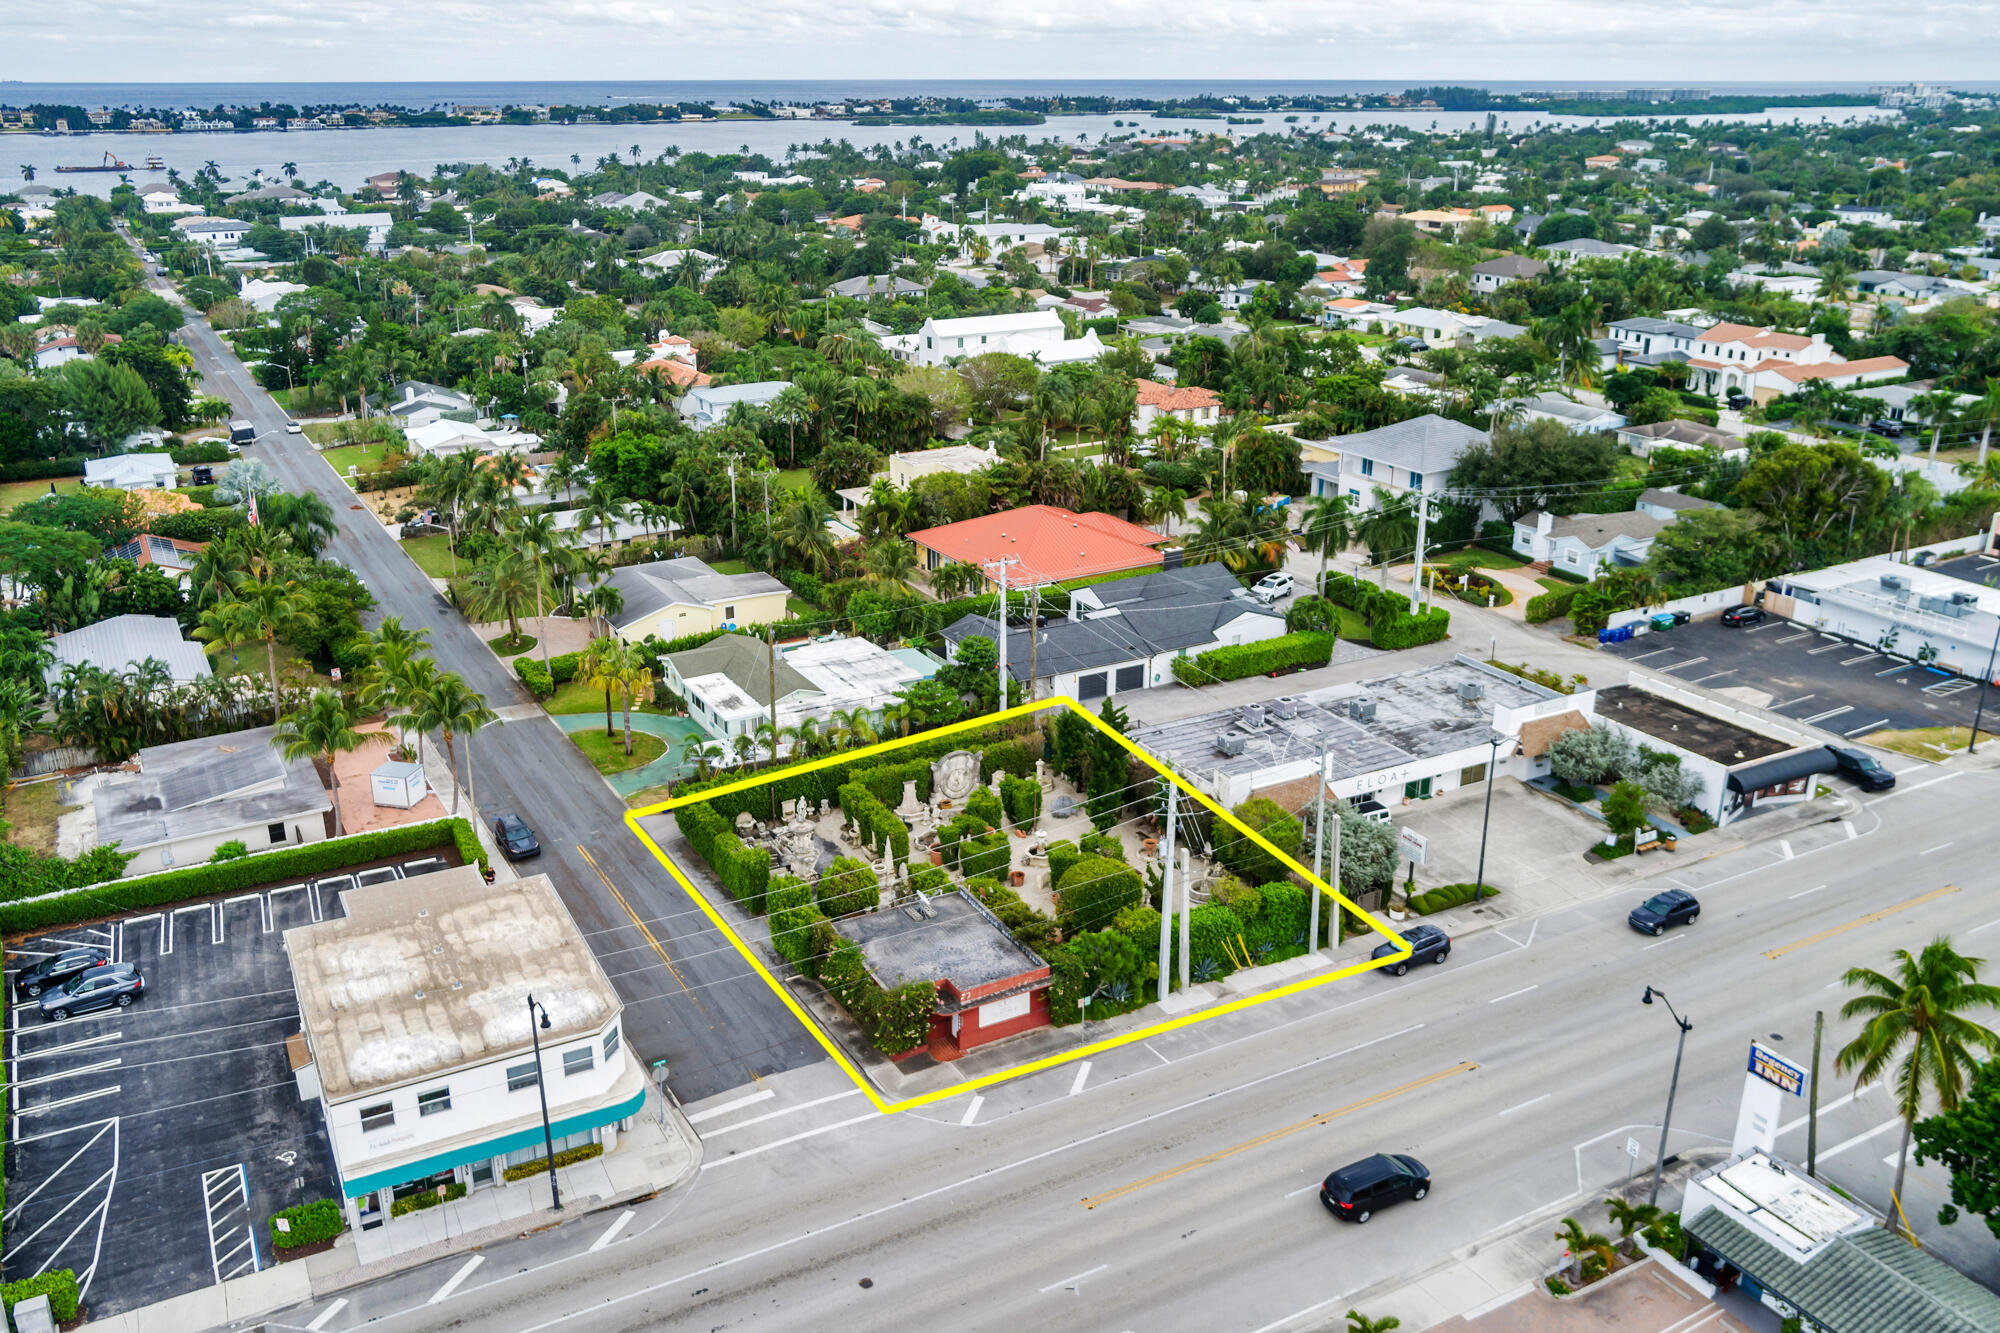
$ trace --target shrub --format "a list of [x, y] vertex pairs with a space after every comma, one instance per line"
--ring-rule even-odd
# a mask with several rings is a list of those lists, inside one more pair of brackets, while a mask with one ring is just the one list
[[218, 440], [199, 440], [168, 449], [171, 458], [176, 464], [184, 466], [199, 464], [217, 464], [229, 462], [230, 455], [224, 443]]
[[983, 819], [968, 813], [962, 813], [941, 825], [938, 830], [938, 845], [946, 865], [958, 870], [963, 852], [962, 845], [965, 841], [985, 834], [989, 827]]
[[1011, 865], [1011, 851], [1010, 840], [1004, 832], [994, 830], [967, 838], [959, 844], [959, 870], [967, 877], [998, 877], [1007, 873]]
[[1514, 664], [1494, 659], [1488, 659], [1486, 664], [1496, 669], [1537, 684], [1560, 694], [1573, 694], [1576, 689], [1588, 683], [1587, 677], [1580, 673], [1567, 677], [1556, 671], [1533, 667], [1526, 664]]
[[925, 865], [913, 869], [909, 879], [909, 884], [912, 892], [930, 895], [950, 892], [953, 886], [950, 874], [941, 867]]
[[1678, 1215], [1669, 1213], [1661, 1216], [1645, 1227], [1641, 1233], [1648, 1243], [1671, 1254], [1677, 1260], [1685, 1260], [1689, 1244]]
[[153, 534], [188, 541], [208, 542], [246, 524], [247, 517], [244, 511], [233, 508], [207, 508], [162, 516], [153, 520], [149, 528]]
[[1047, 849], [1052, 884], [1059, 884], [1070, 868], [1080, 857], [1081, 853], [1075, 842], [1065, 839], [1051, 842]]
[[772, 946], [779, 956], [796, 966], [803, 967], [811, 950], [813, 929], [817, 923], [826, 919], [816, 906], [811, 886], [792, 876], [780, 876], [774, 881], [766, 899]]
[[732, 824], [713, 804], [699, 803], [677, 807], [674, 813], [678, 828], [695, 852], [705, 862], [712, 864], [711, 850], [715, 839], [722, 834], [730, 832]]
[[1021, 829], [1031, 829], [1042, 810], [1043, 792], [1039, 785], [1030, 779], [1008, 775], [1002, 779], [1001, 798], [1008, 822]]
[[864, 845], [879, 857], [887, 847], [899, 862], [908, 862], [910, 844], [909, 829], [894, 813], [865, 786], [858, 782], [848, 782], [838, 789], [837, 798], [844, 817], [859, 829]]
[[1233, 876], [1226, 876], [1210, 890], [1210, 900], [1228, 907], [1247, 924], [1256, 921], [1261, 915], [1263, 908], [1263, 895], [1260, 890]]
[[[0, 909], [0, 930], [15, 932], [42, 930], [90, 919], [208, 897], [290, 879], [301, 879], [369, 860], [454, 846], [465, 864], [486, 864], [476, 831], [465, 819], [445, 819], [262, 852], [219, 864], [208, 864], [97, 884], [70, 893], [9, 903]], [[26, 898], [30, 883], [0, 885], [0, 893]]]
[[817, 900], [822, 911], [829, 917], [838, 917], [875, 909], [880, 903], [880, 885], [875, 870], [862, 862], [850, 857], [841, 856], [836, 858], [827, 872], [821, 876], [816, 889]]
[[[346, 1217], [340, 1202], [330, 1199], [321, 1199], [281, 1210], [273, 1214], [270, 1223], [270, 1239], [275, 1249], [300, 1248], [331, 1240], [346, 1230]], [[287, 1229], [281, 1229], [277, 1223], [282, 1219], [287, 1223]]]
[[58, 1325], [68, 1324], [77, 1318], [80, 1302], [80, 1293], [76, 1276], [72, 1269], [47, 1271], [32, 1277], [0, 1285], [0, 1301], [10, 1316], [17, 1302], [40, 1295], [48, 1295], [51, 1315]]
[[572, 652], [551, 657], [547, 669], [555, 685], [565, 684], [575, 679], [579, 671], [583, 652]]
[[31, 481], [84, 476], [86, 459], [81, 454], [56, 458], [22, 460], [0, 467], [0, 483]]
[[[603, 1154], [603, 1144], [591, 1143], [564, 1150], [555, 1154], [555, 1165], [559, 1168], [594, 1158]], [[503, 1177], [510, 1182], [526, 1179], [547, 1172], [548, 1162], [546, 1156], [531, 1160], [503, 1170]]]
[[1577, 590], [1572, 588], [1558, 592], [1552, 591], [1530, 598], [1525, 607], [1525, 617], [1528, 623], [1539, 624], [1568, 615]]
[[1450, 615], [1443, 607], [1431, 607], [1413, 616], [1403, 611], [1385, 621], [1377, 621], [1371, 631], [1371, 641], [1376, 647], [1386, 650], [1399, 650], [1443, 640], [1448, 635]]
[[231, 840], [217, 846], [209, 859], [210, 864], [218, 864], [238, 859], [249, 855], [247, 845], [241, 840]]
[[1189, 953], [1192, 979], [1199, 981], [1216, 980], [1234, 971], [1241, 956], [1240, 936], [1244, 933], [1243, 922], [1230, 908], [1212, 901], [1194, 909], [1189, 918]]
[[967, 799], [965, 813], [976, 816], [984, 821], [990, 829], [1002, 827], [1005, 818], [1001, 800], [989, 787], [981, 787], [974, 790]]
[[1081, 854], [1085, 856], [1101, 856], [1122, 862], [1127, 862], [1126, 850], [1121, 839], [1108, 833], [1093, 832], [1084, 835], [1077, 841]]
[[896, 1055], [924, 1045], [928, 1038], [937, 1003], [937, 987], [934, 982], [915, 981], [887, 990], [875, 986], [863, 1002], [864, 1014], [857, 1014], [872, 1043], [885, 1054]]
[[467, 1188], [464, 1184], [454, 1182], [439, 1189], [428, 1190], [393, 1201], [391, 1208], [391, 1216], [402, 1216], [412, 1212], [428, 1209], [437, 1206], [443, 1202], [454, 1201], [465, 1196]]
[[[1473, 883], [1454, 883], [1421, 892], [1407, 899], [1411, 911], [1424, 915], [1431, 914], [1472, 901], [1475, 887]], [[1489, 884], [1480, 891], [1481, 900], [1499, 896], [1499, 891]]]
[[544, 700], [552, 696], [557, 686], [550, 672], [542, 666], [541, 662], [530, 654], [524, 654], [514, 659], [514, 669], [518, 677], [523, 681], [538, 700]]
[[1173, 671], [1176, 679], [1186, 684], [1199, 685], [1301, 668], [1324, 666], [1330, 660], [1336, 639], [1333, 633], [1307, 631], [1244, 644], [1214, 649], [1193, 658], [1182, 656], [1174, 658]]
[[989, 782], [995, 772], [1006, 772], [1019, 778], [1032, 779], [1036, 770], [1036, 764], [1043, 756], [1043, 745], [1033, 742], [1009, 742], [987, 747], [981, 754], [982, 777]]
[[901, 805], [906, 784], [916, 782], [916, 794], [919, 800], [929, 801], [932, 789], [932, 765], [927, 759], [885, 764], [855, 771], [851, 776], [851, 781], [861, 784], [879, 801], [892, 811]]
[[1142, 904], [1145, 900], [1144, 884], [1137, 872], [1122, 862], [1099, 856], [1083, 856], [1076, 860], [1057, 881], [1058, 902], [1068, 930], [1093, 930], [1109, 924], [1125, 908]]
[[[1268, 851], [1224, 821], [1217, 821], [1214, 831], [1215, 858], [1242, 880], [1254, 884], [1284, 878], [1287, 868]], [[1232, 813], [1243, 823], [1287, 856], [1297, 857], [1303, 840], [1303, 827], [1299, 820], [1267, 797], [1252, 797], [1236, 807]]]
[[708, 860], [725, 890], [749, 911], [760, 915], [764, 912], [770, 875], [771, 854], [768, 848], [747, 846], [733, 831], [720, 833], [712, 841]]

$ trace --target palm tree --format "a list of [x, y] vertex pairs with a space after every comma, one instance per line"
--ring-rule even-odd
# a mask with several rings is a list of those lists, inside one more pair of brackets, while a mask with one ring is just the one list
[[704, 734], [697, 733], [688, 737], [682, 742], [680, 756], [683, 763], [693, 762], [697, 765], [699, 778], [708, 778], [712, 763], [724, 756], [720, 746], [714, 743]]
[[808, 572], [822, 575], [833, 566], [837, 552], [837, 544], [825, 525], [831, 516], [831, 507], [816, 487], [793, 490], [786, 498], [774, 526], [773, 538], [775, 546]]
[[1933, 389], [1913, 396], [1908, 406], [1908, 416], [1929, 426], [1933, 432], [1926, 462], [1935, 462], [1942, 433], [1947, 427], [1955, 424], [1958, 394], [1949, 389]]
[[546, 586], [541, 570], [531, 553], [511, 546], [473, 572], [467, 582], [465, 596], [467, 613], [479, 621], [507, 620], [509, 627], [509, 637], [516, 640], [522, 636], [518, 618], [538, 607]]
[[266, 647], [268, 676], [274, 725], [281, 712], [275, 650], [278, 637], [292, 630], [317, 625], [317, 616], [308, 609], [306, 601], [295, 592], [295, 583], [246, 581], [233, 591], [231, 598], [204, 612], [193, 637], [230, 648], [261, 640]]
[[1964, 1016], [1969, 1010], [2000, 1008], [2000, 988], [1977, 980], [1983, 960], [1957, 955], [1947, 938], [1939, 935], [1916, 956], [1899, 949], [1894, 977], [1866, 967], [1849, 969], [1841, 980], [1866, 992], [1848, 1001], [1840, 1011], [1843, 1019], [1866, 1017], [1861, 1032], [1836, 1055], [1836, 1070], [1857, 1073], [1857, 1087], [1889, 1077], [1892, 1064], [1898, 1106], [1904, 1125], [1891, 1199], [1899, 1214], [1912, 1130], [1931, 1091], [1944, 1111], [1957, 1110], [1979, 1048], [1989, 1056], [2000, 1053], [2000, 1035]]
[[870, 545], [863, 554], [864, 581], [892, 593], [913, 593], [921, 562], [914, 543], [897, 538], [884, 538]]
[[1661, 1211], [1656, 1205], [1630, 1203], [1618, 1196], [1606, 1199], [1606, 1205], [1610, 1221], [1618, 1226], [1621, 1246], [1629, 1256], [1636, 1254], [1636, 1246], [1631, 1239], [1635, 1232], [1656, 1222], [1662, 1216]]
[[629, 517], [629, 507], [606, 482], [598, 482], [591, 486], [582, 505], [577, 510], [577, 530], [580, 535], [585, 528], [594, 528], [598, 531], [594, 549], [601, 549], [615, 534], [616, 525]]
[[1386, 587], [1386, 568], [1393, 559], [1405, 551], [1413, 552], [1418, 524], [1413, 497], [1406, 493], [1389, 498], [1376, 508], [1363, 513], [1355, 525], [1355, 538], [1370, 548], [1371, 558], [1377, 562], [1382, 584]]
[[454, 784], [452, 815], [458, 814], [459, 788], [454, 741], [456, 736], [465, 735], [468, 747], [466, 774], [476, 810], [476, 785], [472, 784], [471, 736], [476, 731], [499, 720], [481, 695], [471, 689], [458, 674], [447, 672], [439, 676], [425, 692], [410, 718], [411, 725], [421, 732], [439, 731], [445, 746]]
[[1352, 539], [1354, 520], [1347, 495], [1324, 494], [1311, 497], [1299, 535], [1302, 548], [1321, 557], [1321, 569], [1316, 589], [1323, 594], [1326, 569], [1331, 557], [1343, 552]]
[[517, 549], [527, 554], [535, 567], [536, 611], [543, 666], [547, 669], [549, 662], [547, 620], [543, 597], [552, 593], [555, 577], [573, 571], [575, 551], [571, 544], [574, 533], [556, 527], [555, 516], [545, 507], [517, 514], [510, 537]]
[[772, 422], [786, 427], [788, 436], [788, 459], [791, 466], [796, 467], [796, 431], [798, 426], [810, 420], [811, 412], [810, 403], [804, 392], [795, 385], [787, 385], [765, 407]]
[[1967, 425], [1978, 424], [1981, 428], [1980, 444], [1976, 464], [1981, 468], [1986, 463], [1992, 434], [1995, 423], [2000, 421], [2000, 378], [1988, 378], [1985, 393], [1964, 409], [1960, 419]]
[[274, 732], [271, 743], [288, 760], [310, 757], [325, 765], [331, 782], [335, 837], [344, 832], [340, 808], [340, 785], [336, 767], [337, 756], [370, 745], [387, 743], [390, 739], [388, 731], [360, 731], [353, 726], [358, 716], [334, 689], [316, 690], [304, 706], [281, 720]]
[[1572, 1285], [1578, 1285], [1601, 1272], [1610, 1265], [1615, 1252], [1608, 1238], [1598, 1233], [1584, 1231], [1576, 1219], [1565, 1217], [1554, 1237], [1563, 1242], [1569, 1259]]

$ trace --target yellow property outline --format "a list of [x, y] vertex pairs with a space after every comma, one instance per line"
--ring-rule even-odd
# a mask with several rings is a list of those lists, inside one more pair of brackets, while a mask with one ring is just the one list
[[[1236, 1012], [1410, 958], [1411, 950], [1394, 931], [1242, 822], [1067, 695], [1054, 697], [797, 765], [627, 812], [625, 823], [800, 1022], [873, 1104], [884, 1114], [913, 1109], [1144, 1040], [1212, 1018]], [[899, 1101], [887, 1100], [761, 961], [720, 912], [641, 827], [638, 820], [727, 793], [759, 787], [779, 777], [806, 773], [838, 763], [850, 764], [860, 758], [1041, 712], [1053, 707], [1065, 707], [1114, 740], [1162, 776], [1305, 879], [1315, 889], [1356, 914], [1400, 951], [1266, 991], [1216, 1004], [1145, 1027]]]

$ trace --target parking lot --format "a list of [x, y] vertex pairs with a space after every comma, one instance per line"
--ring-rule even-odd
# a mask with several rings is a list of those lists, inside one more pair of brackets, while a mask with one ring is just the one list
[[1874, 650], [1871, 646], [1776, 619], [1752, 626], [1729, 629], [1712, 617], [1662, 633], [1640, 635], [1604, 649], [1671, 678], [1721, 692], [1839, 736], [1858, 738], [1875, 731], [1971, 725], [1979, 695], [1979, 683]]
[[74, 1269], [93, 1315], [117, 1313], [269, 1266], [267, 1218], [275, 1209], [335, 1193], [331, 1156], [318, 1107], [299, 1098], [286, 1056], [286, 1038], [297, 1030], [297, 1010], [281, 932], [342, 913], [338, 893], [356, 883], [444, 867], [433, 857], [55, 932], [10, 944], [5, 958], [10, 1000], [14, 973], [48, 954], [76, 947], [102, 948], [117, 962], [134, 963], [147, 982], [144, 993], [133, 1005], [44, 1022], [35, 1000], [10, 1004], [6, 1052], [11, 1096], [3, 1274], [10, 1282], [50, 1269]]

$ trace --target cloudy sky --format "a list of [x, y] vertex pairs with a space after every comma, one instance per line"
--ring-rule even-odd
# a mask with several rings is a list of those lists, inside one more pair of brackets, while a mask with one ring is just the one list
[[1409, 5], [1330, 0], [1119, 0], [1011, 6], [975, 0], [450, 0], [415, 4], [378, 0], [91, 0], [20, 1], [0, 6], [0, 78], [28, 82], [441, 81], [554, 79], [939, 78], [1527, 79], [1655, 82], [1968, 80], [1998, 77], [1989, 42], [1968, 35], [2000, 32], [2000, 0], [1930, 0], [1894, 8], [1852, 0], [1773, 0], [1753, 7], [1703, 0], [1637, 6], [1602, 0], [1426, 0]]

